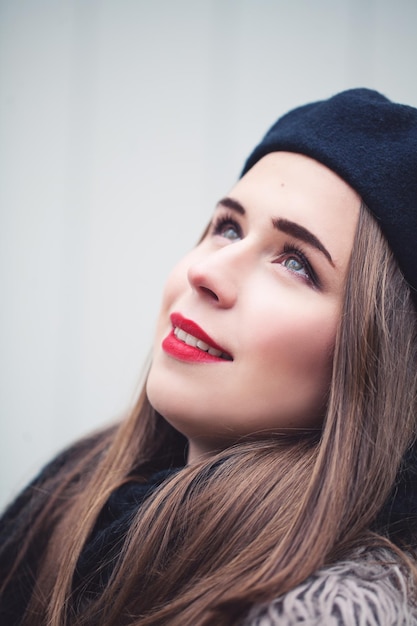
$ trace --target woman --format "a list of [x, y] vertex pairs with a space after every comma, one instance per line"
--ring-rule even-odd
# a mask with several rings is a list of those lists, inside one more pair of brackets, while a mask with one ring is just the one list
[[241, 179], [219, 203], [199, 245], [180, 262], [168, 279], [157, 327], [153, 358], [146, 384], [132, 414], [121, 423], [71, 447], [51, 464], [4, 514], [1, 533], [2, 624], [43, 625], [156, 625], [391, 624], [417, 624], [417, 568], [413, 551], [417, 543], [416, 456], [415, 452], [417, 380], [416, 302], [417, 262], [414, 241], [417, 231], [417, 110], [393, 103], [376, 92], [357, 88], [300, 108], [279, 119], [247, 160]]

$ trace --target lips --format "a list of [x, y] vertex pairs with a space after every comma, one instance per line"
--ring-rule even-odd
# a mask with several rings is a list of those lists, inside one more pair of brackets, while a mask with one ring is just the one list
[[216, 362], [233, 361], [232, 356], [218, 344], [194, 322], [185, 318], [180, 313], [173, 313], [171, 316], [172, 330], [169, 335], [165, 338], [162, 344], [164, 351], [180, 360], [198, 362]]

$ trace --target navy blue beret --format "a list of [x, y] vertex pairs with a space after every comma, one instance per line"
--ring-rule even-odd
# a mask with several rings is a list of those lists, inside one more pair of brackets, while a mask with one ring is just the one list
[[290, 111], [275, 123], [249, 157], [243, 169], [242, 176], [260, 159], [268, 153], [276, 151], [288, 151], [306, 155], [322, 163], [335, 172], [356, 190], [377, 220], [384, 233], [406, 279], [413, 289], [417, 291], [417, 109], [410, 106], [394, 103], [376, 91], [360, 88], [345, 91], [325, 100], [305, 105]]

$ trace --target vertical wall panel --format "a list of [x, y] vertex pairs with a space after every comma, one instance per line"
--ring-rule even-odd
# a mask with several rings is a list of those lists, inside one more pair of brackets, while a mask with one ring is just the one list
[[389, 96], [417, 105], [417, 89], [414, 73], [417, 45], [413, 26], [417, 23], [417, 6], [413, 0], [253, 0], [51, 0], [0, 0], [0, 291], [2, 299], [0, 333], [0, 504], [6, 501], [54, 451], [80, 435], [124, 412], [130, 405], [149, 349], [164, 277], [175, 260], [196, 241], [217, 198], [232, 185], [250, 148], [277, 116], [293, 106], [353, 86], [366, 85], [380, 89]]

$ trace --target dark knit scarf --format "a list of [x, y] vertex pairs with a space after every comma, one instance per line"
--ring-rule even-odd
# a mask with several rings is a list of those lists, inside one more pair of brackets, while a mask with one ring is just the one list
[[101, 511], [94, 528], [81, 554], [77, 564], [73, 584], [74, 590], [90, 597], [99, 594], [106, 586], [135, 515], [145, 500], [168, 478], [176, 473], [179, 469], [166, 469], [155, 473], [145, 482], [130, 481], [124, 484], [114, 491]]

